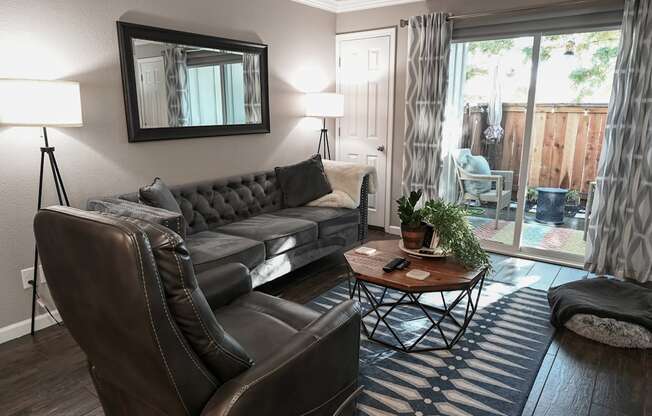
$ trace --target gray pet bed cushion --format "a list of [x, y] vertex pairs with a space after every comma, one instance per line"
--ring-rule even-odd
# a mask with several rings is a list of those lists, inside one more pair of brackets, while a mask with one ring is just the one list
[[549, 290], [548, 297], [551, 308], [551, 323], [559, 328], [564, 326], [585, 337], [614, 346], [636, 348], [649, 348], [652, 338], [652, 290], [650, 286], [627, 281], [625, 282], [613, 279], [599, 278], [572, 282]]

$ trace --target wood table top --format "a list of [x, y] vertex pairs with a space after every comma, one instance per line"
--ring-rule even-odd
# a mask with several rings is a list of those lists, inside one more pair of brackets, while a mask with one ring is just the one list
[[[402, 291], [415, 293], [444, 291], [465, 289], [473, 285], [484, 273], [486, 269], [469, 270], [450, 258], [423, 258], [410, 255], [400, 250], [398, 246], [398, 240], [381, 240], [365, 243], [364, 247], [373, 247], [379, 251], [373, 256], [355, 253], [355, 249], [347, 251], [345, 256], [357, 278], [359, 280]], [[382, 268], [390, 261], [397, 257], [405, 258], [411, 262], [409, 266], [403, 270], [396, 270], [390, 273], [384, 272]], [[423, 280], [414, 279], [406, 276], [407, 272], [415, 269], [423, 270], [430, 273], [430, 276]]]

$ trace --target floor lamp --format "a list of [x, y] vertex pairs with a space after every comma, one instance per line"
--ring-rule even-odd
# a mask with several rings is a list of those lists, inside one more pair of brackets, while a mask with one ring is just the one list
[[[44, 170], [47, 170], [46, 163], [46, 157], [53, 177], [59, 204], [69, 206], [69, 200], [55, 155], [55, 148], [49, 144], [47, 133], [47, 127], [82, 127], [82, 119], [79, 84], [75, 82], [0, 79], [0, 125], [19, 126], [34, 126], [41, 127], [44, 142], [44, 146], [40, 148], [40, 165], [37, 204], [37, 210], [42, 209]], [[31, 335], [35, 334], [35, 321], [39, 264], [38, 249], [35, 245], [34, 254], [34, 270], [33, 279], [29, 282], [32, 286]]]
[[333, 93], [310, 93], [306, 95], [306, 116], [311, 117], [318, 117], [323, 119], [323, 123], [321, 131], [317, 153], [321, 154], [323, 145], [323, 159], [331, 159], [330, 147], [328, 137], [328, 130], [326, 127], [326, 118], [341, 118], [344, 114], [344, 95]]

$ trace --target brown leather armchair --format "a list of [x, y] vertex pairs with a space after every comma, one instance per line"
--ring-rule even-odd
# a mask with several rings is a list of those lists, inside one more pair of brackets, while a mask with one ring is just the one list
[[69, 331], [87, 355], [90, 372], [106, 415], [313, 415], [354, 414], [354, 398], [357, 388], [360, 312], [355, 302], [346, 301], [322, 316], [301, 305], [253, 291], [247, 269], [239, 264], [230, 264], [206, 274], [195, 275], [186, 247], [181, 237], [166, 227], [141, 220], [54, 206], [36, 214], [34, 227], [38, 247], [52, 296]]

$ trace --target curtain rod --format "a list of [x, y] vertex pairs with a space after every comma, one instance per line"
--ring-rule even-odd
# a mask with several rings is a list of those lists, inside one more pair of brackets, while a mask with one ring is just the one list
[[[448, 21], [475, 18], [486, 17], [498, 15], [517, 15], [524, 12], [529, 12], [546, 11], [553, 7], [567, 6], [577, 6], [600, 3], [599, 1], [591, 0], [578, 0], [574, 1], [557, 2], [545, 5], [532, 6], [528, 7], [522, 7], [491, 11], [487, 12], [481, 12], [457, 15], [449, 14], [447, 18]], [[400, 27], [405, 27], [409, 25], [409, 20], [405, 19], [400, 19]]]

